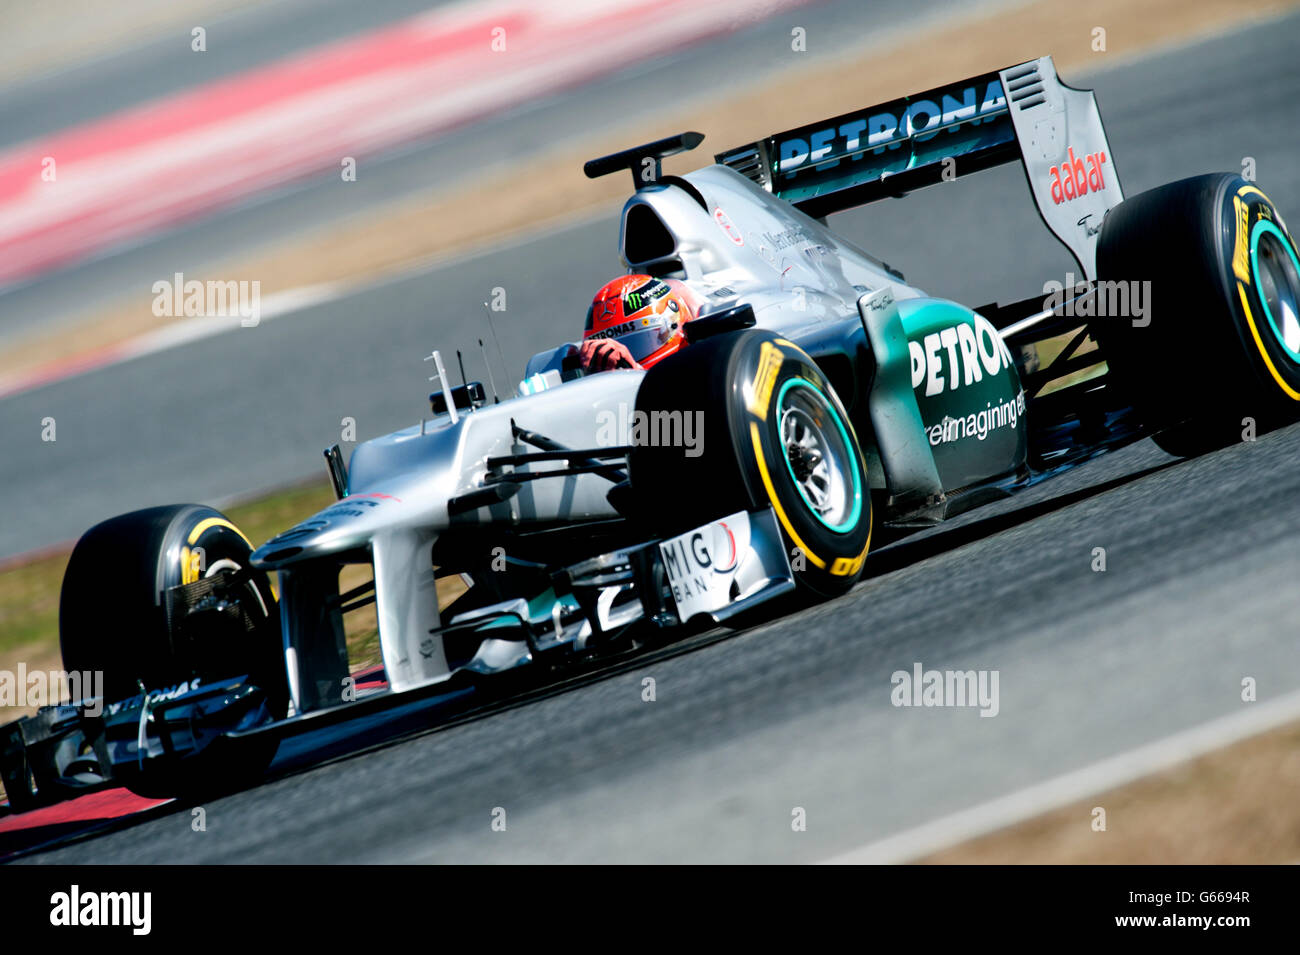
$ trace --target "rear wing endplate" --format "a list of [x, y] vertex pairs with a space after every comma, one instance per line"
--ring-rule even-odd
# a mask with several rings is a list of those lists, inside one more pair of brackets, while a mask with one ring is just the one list
[[1049, 56], [781, 133], [717, 155], [715, 159], [816, 218], [1015, 160], [1021, 161], [1038, 210], [1050, 230], [1070, 249], [1088, 279], [1095, 279], [1096, 242], [1105, 213], [1123, 200], [1122, 192], [1093, 92], [1062, 84]]

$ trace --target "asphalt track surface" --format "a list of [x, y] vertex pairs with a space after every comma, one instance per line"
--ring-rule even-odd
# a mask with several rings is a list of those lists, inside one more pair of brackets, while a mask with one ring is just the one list
[[[205, 804], [208, 831], [195, 834], [184, 810], [34, 857], [56, 862], [661, 861], [810, 861], [824, 858], [1239, 709], [1241, 679], [1255, 677], [1263, 700], [1300, 688], [1295, 639], [1300, 426], [1190, 461], [1175, 462], [1147, 441], [1105, 456], [1004, 502], [874, 553], [864, 581], [847, 597], [696, 650], [501, 713], [317, 768], [300, 769], [255, 789]], [[201, 357], [164, 354], [141, 360], [129, 381], [190, 381], [214, 442], [236, 420], [253, 427], [243, 452], [272, 461], [281, 450], [258, 433], [253, 406], [232, 391], [221, 415], [204, 382], [244, 362], [278, 382], [268, 432], [286, 444], [312, 438], [279, 431], [313, 415], [329, 430], [345, 406], [373, 391], [410, 396], [357, 419], [368, 434], [414, 420], [421, 403], [423, 348], [481, 335], [475, 304], [494, 283], [522, 288], [498, 332], [513, 368], [535, 340], [573, 328], [589, 289], [616, 270], [608, 221], [381, 287], [360, 301], [337, 303], [206, 343]], [[1261, 182], [1285, 212], [1300, 206], [1295, 108], [1300, 72], [1291, 55], [1299, 21], [1291, 19], [1094, 76], [1126, 191], [1255, 157]], [[1023, 275], [1061, 276], [1069, 264], [1047, 237], [1011, 242], [1036, 223], [1018, 179], [987, 172], [958, 199], [938, 189], [847, 217], [843, 227], [933, 290], [975, 302], [1026, 292]], [[893, 708], [890, 675], [920, 662], [927, 668], [998, 670], [1000, 713], [986, 720], [973, 709]], [[87, 412], [119, 397], [110, 369], [63, 385]], [[288, 358], [296, 332], [314, 341], [311, 361]], [[463, 310], [463, 325], [432, 327], [431, 302], [441, 317]], [[146, 489], [173, 461], [140, 470]], [[807, 812], [807, 832], [790, 829], [795, 807]], [[1096, 547], [1106, 548], [1106, 572], [1092, 571]], [[644, 678], [655, 679], [656, 702], [642, 701]], [[490, 827], [497, 806], [506, 810], [506, 832]]]
[[[867, 566], [870, 576], [845, 598], [686, 654], [486, 718], [273, 781], [251, 791], [204, 803], [207, 830], [194, 833], [189, 808], [30, 858], [43, 862], [153, 863], [162, 862], [815, 861], [1239, 709], [1241, 678], [1254, 676], [1263, 700], [1300, 686], [1300, 662], [1294, 644], [1300, 523], [1299, 427], [1196, 460], [1176, 463], [1147, 443], [1116, 453], [935, 533], [880, 550]], [[997, 669], [1001, 705], [997, 717], [981, 718], [975, 709], [896, 708], [890, 704], [891, 674], [919, 662], [927, 668]], [[1107, 571], [1092, 571], [1094, 547], [1107, 548]], [[795, 807], [807, 812], [807, 832], [790, 829]], [[506, 809], [506, 832], [490, 828], [497, 807]], [[654, 678], [656, 702], [642, 701], [645, 678]]]

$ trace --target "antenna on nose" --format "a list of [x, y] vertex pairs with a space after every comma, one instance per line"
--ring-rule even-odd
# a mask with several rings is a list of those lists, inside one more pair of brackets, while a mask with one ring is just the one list
[[[492, 310], [488, 302], [484, 300], [483, 304], [486, 313], [490, 333], [497, 348], [499, 357], [508, 375], [509, 370], [504, 357], [491, 317]], [[491, 380], [490, 364], [489, 366], [489, 376]], [[486, 351], [484, 351], [485, 361], [486, 363]], [[495, 397], [495, 386], [493, 386], [494, 390]]]
[[489, 383], [492, 389], [494, 404], [499, 404], [499, 399], [497, 390], [495, 386], [494, 377], [490, 368], [490, 364], [483, 339], [479, 338], [478, 343], [480, 347], [489, 379]]

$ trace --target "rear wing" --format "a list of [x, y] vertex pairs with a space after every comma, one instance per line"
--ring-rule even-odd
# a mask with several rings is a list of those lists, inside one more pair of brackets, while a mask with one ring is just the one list
[[1050, 230], [1070, 249], [1088, 279], [1095, 279], [1096, 242], [1105, 213], [1123, 200], [1122, 192], [1093, 92], [1062, 84], [1049, 56], [781, 133], [717, 155], [714, 160], [733, 169], [815, 218], [1020, 159], [1038, 210]]

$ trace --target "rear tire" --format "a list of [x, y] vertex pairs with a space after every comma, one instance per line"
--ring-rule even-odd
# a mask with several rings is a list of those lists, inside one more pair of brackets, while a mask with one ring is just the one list
[[[152, 691], [199, 679], [205, 683], [246, 675], [267, 693], [271, 719], [284, 718], [288, 696], [282, 657], [278, 605], [267, 574], [258, 572], [238, 592], [238, 603], [254, 622], [251, 630], [224, 618], [196, 633], [168, 620], [165, 592], [219, 571], [246, 568], [253, 548], [231, 521], [212, 508], [193, 504], [156, 507], [114, 517], [88, 530], [75, 546], [62, 582], [59, 617], [60, 642], [64, 668], [69, 671], [101, 671], [106, 704], [138, 696], [140, 683]], [[259, 738], [247, 741], [219, 739], [200, 752], [177, 762], [148, 758], [140, 768], [117, 766], [114, 777], [133, 791], [150, 797], [186, 795], [245, 781], [262, 773], [275, 754], [276, 740]]]
[[1149, 281], [1147, 326], [1135, 326], [1128, 318], [1103, 318], [1095, 326], [1115, 384], [1126, 392], [1163, 449], [1178, 456], [1197, 454], [1241, 440], [1251, 418], [1258, 433], [1300, 418], [1300, 257], [1281, 217], [1262, 191], [1235, 175], [1223, 173], [1194, 177], [1165, 185], [1125, 200], [1107, 215], [1097, 247], [1097, 271], [1101, 281]]
[[637, 446], [628, 459], [633, 496], [650, 533], [664, 538], [740, 510], [772, 506], [781, 525], [797, 586], [819, 597], [835, 596], [850, 590], [860, 573], [870, 542], [872, 512], [865, 462], [846, 412], [815, 362], [794, 344], [768, 331], [748, 330], [707, 339], [684, 349], [654, 366], [646, 375], [637, 395], [637, 410], [648, 422], [663, 414], [695, 415], [701, 425], [698, 448]]

